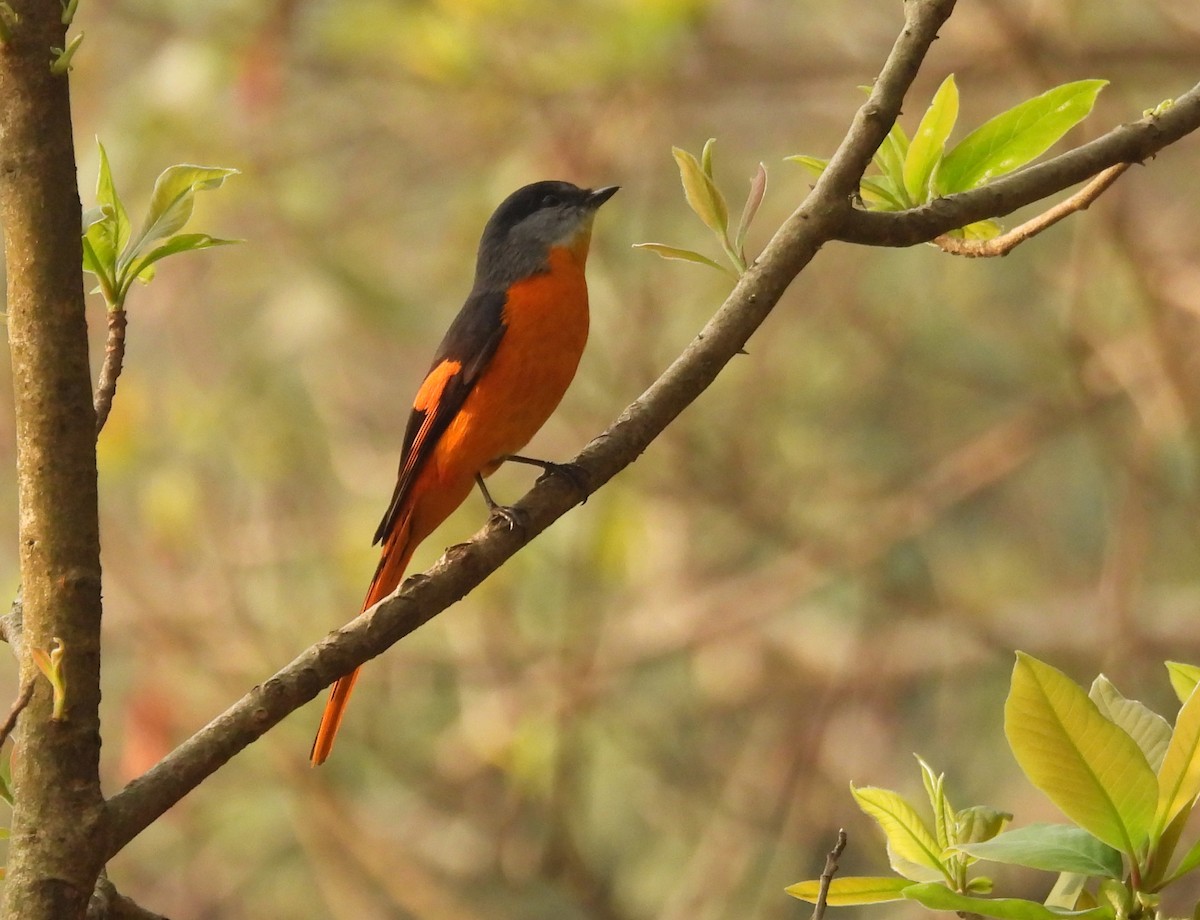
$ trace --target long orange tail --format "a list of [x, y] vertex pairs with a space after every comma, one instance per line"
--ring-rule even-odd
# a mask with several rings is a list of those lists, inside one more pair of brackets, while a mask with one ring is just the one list
[[[419, 541], [409, 539], [410, 530], [405, 521], [401, 526], [396, 527], [384, 545], [380, 561], [367, 593], [362, 608], [363, 612], [393, 592], [400, 582]], [[310, 755], [311, 765], [317, 766], [323, 763], [330, 753], [352, 691], [361, 668], [356, 668], [353, 672], [334, 681]]]

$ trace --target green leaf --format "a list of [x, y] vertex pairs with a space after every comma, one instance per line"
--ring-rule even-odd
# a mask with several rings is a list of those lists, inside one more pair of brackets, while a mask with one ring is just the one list
[[957, 813], [954, 824], [954, 839], [963, 844], [978, 843], [992, 839], [1003, 830], [1005, 824], [1012, 820], [1013, 815], [987, 806], [972, 806]]
[[959, 849], [979, 859], [1049, 871], [1081, 873], [1085, 875], [1118, 878], [1122, 877], [1123, 865], [1121, 854], [1082, 829], [1072, 825], [1050, 824], [1034, 824], [1002, 833], [984, 842], [959, 844]]
[[820, 177], [828, 166], [829, 160], [805, 155], [794, 155], [785, 158], [785, 161], [794, 162], [800, 165], [806, 169], [816, 178]]
[[1159, 773], [1159, 796], [1153, 834], [1156, 839], [1171, 821], [1186, 808], [1190, 807], [1200, 793], [1200, 694], [1194, 689], [1180, 710]]
[[672, 151], [678, 165], [686, 199], [692, 209], [708, 227], [722, 237], [726, 234], [728, 225], [728, 213], [725, 200], [710, 177], [693, 155], [677, 147], [673, 147]]
[[97, 144], [99, 151], [99, 167], [96, 194], [97, 205], [114, 217], [114, 251], [119, 252], [124, 248], [129, 238], [131, 228], [128, 216], [118, 194], [113, 180], [109, 161], [103, 144], [97, 138]]
[[1185, 702], [1191, 694], [1196, 685], [1200, 682], [1200, 666], [1172, 661], [1166, 662], [1171, 684], [1181, 704]]
[[935, 182], [939, 194], [946, 195], [971, 189], [1026, 164], [1040, 155], [1089, 114], [1101, 89], [1108, 83], [1104, 80], [1084, 80], [1058, 86], [993, 118], [972, 132], [945, 155]]
[[935, 94], [911, 141], [903, 165], [904, 186], [909, 199], [915, 204], [922, 204], [930, 199], [931, 180], [942, 158], [946, 142], [957, 120], [959, 104], [958, 90], [952, 73], [943, 82]]
[[750, 225], [757, 213], [764, 198], [767, 185], [767, 174], [765, 165], [760, 162], [757, 171], [750, 181], [750, 190], [739, 223], [735, 238], [734, 247], [739, 253], [743, 250], [745, 238]]
[[860, 184], [860, 194], [870, 210], [901, 211], [906, 209], [905, 194], [902, 190], [897, 190], [894, 182], [889, 177], [864, 177]]
[[926, 865], [907, 858], [898, 852], [892, 842], [888, 840], [885, 844], [889, 865], [896, 874], [914, 882], [946, 882], [951, 876], [949, 868], [942, 870], [931, 868]]
[[1147, 838], [1158, 800], [1158, 781], [1137, 744], [1126, 732], [1106, 719], [1082, 690], [1057, 670], [1019, 651], [1005, 708], [1005, 731], [1016, 759], [1032, 784], [1046, 794], [1067, 816], [1102, 841], [1126, 853], [1133, 855]]
[[[903, 900], [902, 891], [914, 883], [906, 879], [890, 877], [836, 877], [831, 880], [826, 903], [830, 906], [850, 906]], [[820, 880], [811, 880], [795, 884], [785, 889], [786, 893], [801, 900], [815, 903], [819, 895]]]
[[729, 269], [712, 259], [696, 252], [689, 250], [658, 243], [633, 243], [633, 248], [645, 249], [655, 253], [665, 259], [691, 262], [706, 265], [726, 274], [730, 274]]
[[[904, 194], [904, 165], [909, 149], [909, 141], [903, 129], [897, 121], [873, 157], [873, 161], [882, 174], [892, 181], [893, 185]], [[904, 207], [910, 207], [912, 202], [905, 200]]]
[[998, 221], [988, 219], [969, 224], [964, 227], [949, 231], [946, 235], [953, 238], [968, 240], [983, 241], [992, 239], [1000, 235], [1004, 228]]
[[137, 236], [122, 251], [120, 265], [123, 270], [135, 260], [148, 243], [171, 236], [185, 225], [192, 213], [195, 194], [200, 191], [218, 188], [229, 176], [237, 174], [238, 170], [230, 168], [196, 166], [183, 164], [170, 167], [162, 172], [156, 181], [146, 218]]
[[916, 811], [903, 797], [892, 791], [876, 787], [856, 788], [851, 784], [851, 791], [860, 808], [877, 822], [885, 833], [890, 849], [897, 856], [918, 866], [944, 875], [946, 871], [941, 859], [941, 848]]
[[700, 161], [701, 166], [705, 175], [711, 179], [713, 178], [713, 167], [712, 160], [715, 143], [715, 138], [709, 138], [703, 146]]
[[241, 242], [240, 240], [222, 239], [212, 237], [206, 234], [194, 233], [176, 235], [129, 265], [126, 274], [125, 289], [136, 278], [148, 282], [151, 276], [147, 273], [153, 271], [152, 266], [162, 259], [173, 254], [204, 249]]
[[1151, 710], [1139, 701], [1127, 699], [1104, 675], [1099, 675], [1092, 684], [1088, 694], [1103, 716], [1123, 729], [1137, 742], [1152, 769], [1158, 771], [1171, 738], [1172, 730], [1170, 724], [1161, 716]]
[[[826, 902], [831, 907], [849, 907], [855, 904], [880, 904], [887, 901], [901, 901], [905, 898], [899, 893], [912, 884], [909, 879], [890, 876], [875, 878], [864, 876], [848, 876], [844, 878], [835, 878], [830, 882]], [[799, 882], [784, 889], [791, 896], [814, 905], [821, 891], [821, 879], [813, 879], [808, 882]]]
[[913, 884], [903, 890], [903, 896], [933, 910], [973, 913], [1002, 920], [1057, 920], [1061, 918], [1083, 918], [1087, 920], [1114, 920], [1115, 914], [1111, 909], [1106, 907], [1080, 911], [1072, 911], [1050, 908], [1038, 903], [1019, 899], [999, 899], [977, 898], [960, 895], [939, 884], [933, 883]]
[[939, 848], [943, 852], [956, 841], [955, 832], [954, 810], [950, 804], [944, 790], [944, 774], [935, 773], [932, 767], [918, 755], [917, 757], [921, 770], [923, 783], [930, 802], [933, 815], [934, 832]]
[[1080, 873], [1065, 872], [1060, 874], [1044, 903], [1047, 907], [1068, 910], [1076, 909], [1080, 898], [1090, 877], [1086, 874]]

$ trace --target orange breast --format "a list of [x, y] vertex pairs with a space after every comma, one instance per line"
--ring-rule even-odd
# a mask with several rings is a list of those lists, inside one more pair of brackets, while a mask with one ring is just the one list
[[574, 376], [587, 339], [589, 320], [584, 264], [586, 249], [561, 247], [550, 250], [550, 270], [512, 286], [502, 314], [507, 328], [490, 364], [439, 441], [419, 479], [436, 479], [434, 488], [414, 488], [425, 507], [415, 509], [414, 528], [422, 538], [462, 502], [471, 491], [476, 473], [490, 474], [501, 456], [518, 452], [536, 434], [560, 402]]

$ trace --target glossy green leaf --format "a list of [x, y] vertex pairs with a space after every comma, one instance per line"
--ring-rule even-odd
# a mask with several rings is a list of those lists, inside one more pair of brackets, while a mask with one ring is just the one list
[[1181, 703], [1185, 702], [1191, 694], [1196, 685], [1200, 682], [1200, 666], [1172, 661], [1167, 661], [1166, 665], [1172, 687]]
[[729, 270], [714, 260], [699, 253], [689, 250], [658, 243], [639, 243], [633, 244], [634, 248], [644, 249], [655, 253], [665, 259], [691, 262], [708, 266], [729, 275]]
[[1154, 826], [1155, 838], [1183, 810], [1190, 807], [1200, 793], [1200, 693], [1194, 689], [1180, 710], [1159, 773], [1159, 797]]
[[1088, 694], [1103, 716], [1126, 731], [1140, 747], [1152, 769], [1157, 771], [1161, 765], [1173, 731], [1168, 721], [1138, 701], [1127, 699], [1104, 675], [1099, 675], [1093, 682]]
[[[850, 906], [903, 900], [902, 891], [914, 883], [906, 879], [890, 877], [836, 877], [831, 880], [826, 902], [829, 906]], [[814, 904], [819, 896], [820, 880], [809, 880], [785, 888], [788, 895]]]
[[1108, 82], [1104, 80], [1083, 80], [1056, 87], [993, 118], [972, 132], [945, 155], [934, 183], [940, 196], [971, 189], [1022, 166], [1039, 156], [1090, 113], [1099, 92]]
[[943, 82], [935, 94], [910, 142], [903, 166], [904, 186], [910, 201], [918, 204], [929, 201], [931, 180], [942, 159], [946, 142], [957, 120], [959, 105], [958, 91], [952, 73]]
[[1005, 731], [1014, 754], [1025, 775], [1070, 818], [1097, 838], [1126, 853], [1135, 853], [1148, 836], [1158, 799], [1158, 781], [1139, 747], [1127, 733], [1104, 717], [1083, 691], [1059, 671], [1023, 653], [1018, 653], [1005, 710]]
[[1114, 920], [1115, 914], [1109, 907], [1101, 907], [1080, 911], [1070, 911], [1047, 907], [1039, 903], [1018, 899], [998, 899], [970, 897], [958, 894], [943, 886], [935, 883], [912, 884], [903, 890], [903, 896], [933, 910], [971, 913], [1003, 920], [1057, 920], [1061, 918], [1081, 918], [1085, 920]]
[[897, 856], [925, 869], [941, 873], [945, 872], [941, 858], [941, 850], [936, 840], [915, 810], [903, 797], [892, 791], [876, 787], [855, 788], [852, 784], [851, 790], [860, 808], [877, 822], [884, 832], [889, 845]]
[[1049, 824], [1034, 824], [1002, 833], [987, 841], [959, 844], [959, 849], [979, 859], [1057, 872], [1075, 872], [1087, 875], [1120, 878], [1124, 868], [1121, 854], [1082, 829], [1071, 825]]
[[185, 165], [171, 166], [162, 172], [156, 181], [146, 218], [138, 234], [123, 250], [120, 261], [122, 268], [132, 263], [149, 243], [171, 236], [183, 227], [192, 214], [195, 194], [200, 191], [218, 188], [229, 176], [237, 174], [238, 169]]
[[690, 153], [676, 146], [672, 151], [678, 165], [686, 199], [690, 207], [710, 229], [722, 236], [727, 232], [728, 222], [728, 211], [724, 198], [698, 160]]

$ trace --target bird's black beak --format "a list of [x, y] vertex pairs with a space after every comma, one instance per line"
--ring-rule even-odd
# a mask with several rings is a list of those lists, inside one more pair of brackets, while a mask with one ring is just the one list
[[591, 191], [586, 199], [587, 206], [593, 209], [597, 209], [610, 198], [619, 190], [620, 186], [611, 186]]

